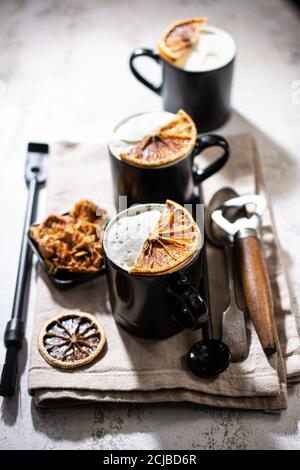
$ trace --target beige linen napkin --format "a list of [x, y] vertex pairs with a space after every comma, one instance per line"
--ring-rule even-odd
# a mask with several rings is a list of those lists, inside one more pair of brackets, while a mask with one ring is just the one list
[[[200, 332], [185, 331], [167, 340], [147, 340], [130, 335], [115, 323], [112, 317], [108, 300], [106, 281], [104, 277], [66, 291], [58, 291], [41, 271], [39, 275], [35, 324], [32, 342], [28, 383], [29, 393], [35, 397], [36, 404], [40, 406], [54, 406], [78, 403], [111, 401], [124, 402], [174, 402], [187, 401], [212, 406], [273, 411], [287, 407], [286, 378], [296, 380], [300, 377], [300, 343], [294, 315], [291, 311], [290, 298], [270, 211], [264, 217], [262, 233], [275, 302], [276, 321], [278, 329], [278, 353], [268, 360], [262, 350], [252, 324], [248, 322], [251, 338], [249, 356], [244, 362], [230, 365], [224, 373], [215, 378], [200, 379], [187, 370], [185, 356], [190, 347], [200, 338]], [[52, 149], [48, 185], [48, 212], [65, 212], [80, 198], [90, 198], [106, 208], [112, 216], [114, 211], [107, 148], [103, 145], [58, 144]], [[107, 337], [107, 349], [101, 359], [84, 368], [72, 371], [64, 371], [50, 367], [37, 351], [37, 335], [44, 322], [60, 312], [82, 310], [94, 314], [104, 327]], [[229, 138], [232, 150], [231, 160], [222, 171], [205, 182], [204, 188], [206, 202], [215, 191], [224, 186], [232, 186], [241, 194], [264, 191], [258, 156], [253, 139], [248, 135], [237, 135]], [[222, 312], [226, 306], [226, 273], [222, 251], [210, 246], [208, 252], [210, 287], [215, 329], [218, 333]]]

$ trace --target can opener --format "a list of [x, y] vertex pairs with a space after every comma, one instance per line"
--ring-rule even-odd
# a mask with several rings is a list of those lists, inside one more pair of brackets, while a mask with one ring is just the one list
[[[235, 251], [238, 262], [245, 301], [250, 316], [264, 351], [268, 356], [276, 352], [274, 310], [270, 282], [264, 259], [263, 260], [260, 241], [258, 237], [258, 229], [261, 223], [261, 218], [266, 208], [267, 203], [264, 197], [257, 195], [248, 195], [234, 198], [227, 201], [218, 209], [212, 213], [212, 219], [229, 237], [234, 246]], [[226, 219], [226, 211], [234, 209], [239, 210], [243, 208], [250, 217], [238, 217], [233, 221]]]

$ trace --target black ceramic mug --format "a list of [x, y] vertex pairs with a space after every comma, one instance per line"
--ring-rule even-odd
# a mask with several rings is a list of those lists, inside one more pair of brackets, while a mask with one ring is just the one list
[[[235, 50], [232, 58], [224, 65], [220, 67], [201, 71], [191, 71], [185, 70], [174, 65], [160, 56], [155, 50], [147, 48], [137, 48], [132, 53], [129, 60], [129, 65], [133, 74], [141, 83], [154, 92], [162, 96], [164, 110], [175, 113], [179, 109], [184, 109], [193, 119], [197, 127], [199, 133], [208, 132], [215, 130], [224, 124], [229, 117], [231, 108], [231, 95], [232, 81], [235, 58]], [[136, 59], [142, 56], [149, 57], [162, 66], [162, 80], [161, 84], [157, 86], [146, 79], [137, 69], [135, 65]]]
[[[208, 135], [198, 136], [192, 152], [170, 164], [154, 168], [138, 167], [121, 159], [114, 155], [109, 147], [110, 162], [114, 192], [114, 201], [117, 208], [119, 207], [119, 196], [127, 196], [127, 206], [131, 206], [132, 204], [153, 202], [162, 203], [168, 198], [181, 203], [192, 203], [197, 197], [198, 187], [202, 182], [222, 168], [228, 160], [230, 153], [229, 145], [225, 138], [221, 136], [213, 134], [206, 134]], [[194, 158], [209, 147], [219, 147], [221, 151], [217, 158], [213, 161], [205, 168], [201, 168], [194, 163]]]
[[[110, 301], [112, 310], [115, 320], [127, 330], [135, 335], [147, 338], [165, 338], [173, 335], [187, 328], [195, 330], [203, 326], [208, 321], [208, 312], [206, 304], [199, 292], [199, 287], [202, 283], [202, 241], [196, 254], [188, 264], [177, 270], [166, 274], [154, 275], [140, 275], [132, 274], [115, 263], [107, 254], [107, 234], [112, 224], [116, 223], [119, 217], [129, 211], [125, 210], [115, 216], [106, 227], [103, 239], [103, 246]], [[137, 211], [146, 205], [138, 205], [128, 210]], [[151, 207], [156, 206], [151, 203]]]

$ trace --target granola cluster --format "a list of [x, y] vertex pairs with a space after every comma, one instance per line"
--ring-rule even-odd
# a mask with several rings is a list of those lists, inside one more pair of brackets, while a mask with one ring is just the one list
[[76, 203], [72, 211], [65, 215], [51, 215], [41, 224], [32, 226], [29, 234], [31, 238], [37, 245], [39, 251], [43, 258], [49, 274], [54, 274], [59, 270], [64, 270], [75, 273], [85, 273], [98, 271], [103, 262], [102, 243], [102, 234], [105, 223], [107, 219], [107, 212], [88, 200], [83, 200]]

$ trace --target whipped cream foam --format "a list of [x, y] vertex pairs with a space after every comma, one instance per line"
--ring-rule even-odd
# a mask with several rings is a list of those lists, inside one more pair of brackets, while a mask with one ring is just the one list
[[196, 45], [191, 48], [184, 58], [176, 62], [176, 66], [186, 71], [197, 72], [208, 71], [220, 68], [230, 62], [234, 57], [236, 53], [236, 46], [234, 40], [230, 34], [223, 30], [212, 26], [206, 26], [200, 36], [199, 40]]
[[157, 223], [159, 219], [164, 206], [163, 204], [147, 204], [133, 207], [120, 213], [117, 217], [110, 222], [106, 228], [103, 241], [104, 249], [108, 258], [116, 265], [127, 271], [131, 269], [135, 261], [141, 253], [144, 242]]
[[110, 150], [115, 157], [120, 158], [120, 153], [127, 152], [137, 143], [160, 127], [167, 124], [173, 120], [175, 116], [175, 114], [168, 112], [161, 111], [159, 112], [148, 112], [132, 116], [123, 121], [118, 125], [113, 134], [109, 143]]

